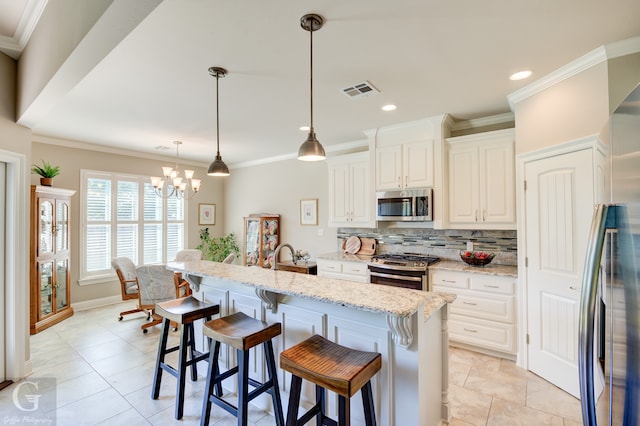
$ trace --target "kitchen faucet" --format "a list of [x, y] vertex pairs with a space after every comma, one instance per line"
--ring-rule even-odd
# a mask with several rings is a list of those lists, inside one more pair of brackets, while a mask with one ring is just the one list
[[289, 244], [285, 243], [277, 246], [274, 252], [274, 257], [273, 264], [271, 269], [276, 270], [277, 270], [278, 255], [280, 250], [284, 247], [286, 247], [290, 250], [293, 263], [296, 264], [295, 253], [294, 248]]

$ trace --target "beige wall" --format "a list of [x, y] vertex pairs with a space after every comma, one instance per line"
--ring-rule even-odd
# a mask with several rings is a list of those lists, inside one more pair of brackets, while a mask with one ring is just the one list
[[608, 61], [609, 83], [609, 87], [610, 113], [613, 113], [615, 110], [626, 97], [640, 82], [640, 53], [638, 53], [613, 59]]
[[[252, 213], [276, 213], [281, 215], [281, 242], [290, 244], [296, 249], [307, 249], [313, 258], [320, 254], [336, 250], [336, 228], [328, 228], [328, 170], [326, 162], [306, 162], [292, 159], [269, 164], [236, 169], [232, 169], [225, 186], [225, 203], [224, 208], [226, 216], [225, 231], [234, 233], [240, 245], [243, 241], [243, 218]], [[318, 226], [301, 226], [299, 218], [299, 209], [300, 199], [318, 198]], [[318, 236], [318, 229], [323, 231], [323, 236]], [[283, 252], [287, 258], [289, 252]]]
[[520, 102], [515, 107], [516, 127], [516, 155], [533, 151], [599, 133], [607, 120], [609, 115], [608, 81], [607, 64], [603, 62], [555, 85]]
[[[4, 277], [0, 278], [0, 290], [4, 294], [1, 320], [5, 329], [3, 346], [4, 370], [6, 378], [18, 379], [29, 373], [26, 362], [29, 358], [29, 261], [27, 233], [28, 221], [28, 200], [26, 196], [28, 173], [26, 166], [30, 160], [31, 144], [31, 134], [30, 130], [15, 123], [16, 82], [17, 68], [16, 61], [0, 52], [0, 161], [11, 162], [16, 171], [15, 176], [17, 185], [16, 204], [8, 203], [4, 212], [15, 217], [12, 231], [16, 233], [16, 241], [2, 241], [8, 250], [12, 250], [12, 256], [5, 257], [4, 261], [13, 262], [4, 265], [4, 271], [14, 270], [15, 280], [5, 281]], [[19, 171], [20, 166], [16, 166], [19, 162], [23, 162], [23, 170]]]
[[[78, 286], [80, 232], [79, 228], [80, 206], [80, 169], [146, 175], [160, 175], [162, 165], [172, 165], [173, 159], [169, 157], [165, 160], [150, 159], [130, 155], [90, 150], [83, 146], [82, 148], [64, 146], [63, 141], [58, 141], [54, 144], [51, 139], [36, 136], [32, 146], [32, 163], [40, 163], [43, 159], [61, 167], [61, 174], [54, 178], [53, 186], [77, 191], [72, 199], [71, 244], [71, 301], [74, 303], [121, 294], [116, 280], [110, 283]], [[201, 192], [189, 202], [187, 208], [188, 227], [187, 238], [187, 247], [194, 248], [199, 244], [198, 203], [212, 203], [222, 207], [224, 198], [223, 182], [206, 175], [206, 168], [189, 166], [195, 170], [195, 176], [202, 179]], [[215, 235], [223, 234], [224, 212], [218, 209], [216, 225], [210, 227], [210, 232]], [[39, 176], [31, 175], [31, 184], [39, 184]], [[50, 143], [39, 143], [38, 140], [46, 140]]]

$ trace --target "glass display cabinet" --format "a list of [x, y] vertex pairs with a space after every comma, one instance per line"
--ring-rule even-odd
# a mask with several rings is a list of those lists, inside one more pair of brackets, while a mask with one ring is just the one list
[[258, 266], [266, 268], [271, 268], [275, 261], [274, 257], [275, 249], [280, 243], [280, 215], [276, 214], [252, 214], [244, 218], [244, 240], [243, 247], [244, 265], [249, 266]]
[[76, 191], [49, 187], [32, 185], [31, 189], [30, 246], [30, 333], [35, 334], [73, 315], [73, 310], [70, 304], [70, 229], [69, 225], [71, 197]]

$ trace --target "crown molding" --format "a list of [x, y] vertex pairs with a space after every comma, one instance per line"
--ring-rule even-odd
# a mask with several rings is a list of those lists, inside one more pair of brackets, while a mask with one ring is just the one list
[[[297, 158], [297, 152], [295, 153], [290, 153], [277, 156], [268, 157], [257, 160], [253, 160], [231, 164], [228, 164], [229, 169], [236, 169], [284, 161]], [[368, 149], [369, 145], [368, 140], [365, 139], [356, 141], [333, 145], [325, 146], [325, 151], [328, 153], [357, 149], [365, 147]]]
[[506, 113], [500, 114], [479, 118], [466, 120], [462, 120], [457, 122], [453, 122], [450, 126], [450, 130], [454, 132], [458, 131], [471, 129], [489, 126], [507, 123], [515, 121], [515, 116], [513, 112]]
[[13, 37], [0, 36], [0, 50], [14, 59], [18, 59], [29, 40], [47, 4], [48, 0], [28, 0]]
[[[32, 134], [32, 142], [65, 147], [105, 153], [132, 157], [160, 161], [165, 161], [169, 158], [175, 159], [175, 151], [167, 151], [168, 155], [160, 155], [153, 153], [124, 149], [83, 142], [60, 139], [48, 136]], [[205, 168], [209, 166], [209, 163], [200, 162], [187, 159], [180, 157], [180, 165], [187, 165]], [[169, 155], [170, 152], [174, 155]]]
[[596, 65], [611, 59], [640, 52], [640, 36], [631, 38], [601, 46], [530, 84], [508, 95], [508, 101], [512, 112], [516, 104], [538, 93], [578, 74]]

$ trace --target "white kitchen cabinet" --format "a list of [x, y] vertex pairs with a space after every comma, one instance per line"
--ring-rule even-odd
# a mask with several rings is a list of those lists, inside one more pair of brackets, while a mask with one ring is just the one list
[[318, 272], [318, 276], [322, 276], [326, 277], [367, 283], [369, 280], [367, 262], [352, 261], [334, 260], [321, 259], [317, 259]]
[[516, 278], [513, 277], [439, 270], [430, 270], [431, 291], [457, 294], [457, 299], [450, 305], [449, 334], [451, 342], [485, 350], [489, 353], [495, 354], [510, 358], [514, 358], [517, 351], [517, 324], [515, 290]]
[[337, 157], [328, 161], [329, 187], [329, 218], [328, 225], [334, 227], [348, 226], [369, 227], [375, 227], [373, 199], [371, 187], [371, 172], [369, 151]]
[[516, 229], [515, 202], [515, 176], [514, 133], [513, 129], [502, 130], [447, 139], [449, 155], [448, 204], [448, 217], [449, 227], [459, 229]]
[[380, 147], [376, 149], [376, 190], [389, 190], [411, 188], [416, 188], [433, 187], [434, 183], [434, 144], [432, 139], [427, 141], [420, 141], [384, 147]]

